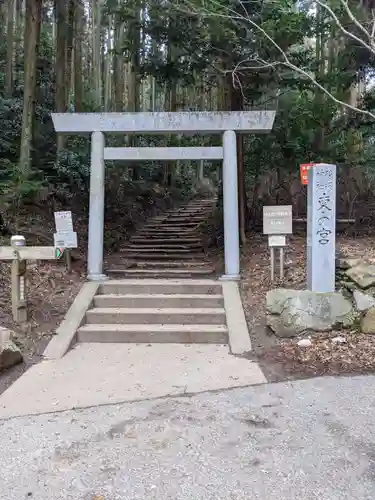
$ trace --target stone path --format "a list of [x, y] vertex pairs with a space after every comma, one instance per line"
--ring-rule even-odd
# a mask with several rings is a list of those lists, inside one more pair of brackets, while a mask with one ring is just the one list
[[152, 219], [132, 236], [129, 243], [122, 251], [124, 263], [113, 266], [106, 270], [107, 274], [117, 277], [193, 277], [208, 276], [214, 272], [205, 254], [206, 239], [201, 230], [203, 224], [211, 218], [216, 204], [216, 199], [210, 199], [194, 200], [176, 209], [172, 209], [165, 213]]
[[324, 378], [200, 394], [192, 397], [160, 399], [20, 418], [0, 422], [0, 490], [3, 500], [20, 500], [28, 498], [43, 500], [312, 500], [373, 500], [375, 496], [375, 468], [374, 394], [375, 376], [347, 378]]

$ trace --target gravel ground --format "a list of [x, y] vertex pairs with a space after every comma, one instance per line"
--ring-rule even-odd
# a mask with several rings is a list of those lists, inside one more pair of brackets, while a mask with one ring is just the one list
[[0, 497], [5, 500], [39, 499], [112, 500], [199, 500], [312, 500], [373, 499], [375, 495], [375, 433], [373, 425], [375, 376], [345, 378], [320, 378], [211, 393], [182, 398], [167, 398], [128, 404], [122, 404], [30, 417], [17, 418], [0, 422], [0, 439], [2, 451], [0, 455]]

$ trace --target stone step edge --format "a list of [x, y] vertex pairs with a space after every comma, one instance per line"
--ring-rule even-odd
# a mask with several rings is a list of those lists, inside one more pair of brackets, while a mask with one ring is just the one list
[[100, 286], [113, 285], [135, 285], [133, 286], [142, 285], [178, 285], [200, 285], [204, 286], [208, 285], [213, 286], [218, 286], [222, 287], [222, 283], [219, 281], [211, 279], [201, 279], [197, 280], [191, 279], [179, 279], [181, 280], [173, 279], [146, 279], [141, 281], [132, 279], [119, 279], [117, 280], [107, 280], [100, 283]]
[[183, 260], [170, 261], [164, 260], [166, 261], [131, 261], [127, 264], [130, 266], [125, 269], [131, 269], [136, 266], [140, 268], [140, 267], [144, 266], [145, 267], [149, 265], [154, 266], [160, 265], [163, 269], [169, 266], [172, 268], [177, 268], [181, 265], [181, 268], [185, 268], [191, 265], [195, 268], [197, 267], [203, 269], [210, 265], [210, 263], [206, 261], [197, 261], [191, 260], [193, 261]]
[[[161, 268], [163, 269], [157, 268], [133, 268], [117, 269], [108, 269], [105, 271], [109, 274], [126, 274], [133, 275], [150, 274], [158, 274], [163, 275], [167, 274], [172, 275], [189, 275], [194, 274], [198, 275], [213, 274], [214, 270], [211, 268], [197, 268], [199, 269], [194, 268], [190, 269], [184, 268]], [[147, 265], [151, 266], [152, 262]]]
[[137, 298], [146, 299], [150, 298], [155, 299], [203, 299], [201, 300], [210, 299], [215, 300], [219, 299], [224, 296], [220, 294], [172, 294], [174, 295], [166, 294], [101, 294], [94, 297], [103, 297], [107, 299], [119, 298], [124, 299], [139, 299]]
[[90, 309], [85, 313], [88, 315], [95, 315], [99, 314], [112, 315], [155, 315], [166, 314], [173, 316], [181, 314], [186, 315], [188, 314], [192, 316], [197, 315], [225, 315], [225, 308], [122, 308], [110, 307], [108, 308], [94, 308]]
[[132, 331], [136, 330], [144, 332], [154, 331], [167, 332], [179, 332], [177, 331], [186, 332], [190, 331], [197, 332], [212, 331], [225, 333], [229, 332], [227, 326], [223, 325], [195, 324], [166, 324], [162, 325], [158, 324], [86, 324], [80, 327], [79, 327], [77, 331], [88, 331], [92, 330], [97, 331], [107, 330], [114, 331]]

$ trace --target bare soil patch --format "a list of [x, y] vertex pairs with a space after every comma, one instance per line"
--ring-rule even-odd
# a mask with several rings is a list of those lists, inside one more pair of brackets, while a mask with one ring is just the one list
[[2, 285], [0, 293], [0, 325], [11, 329], [15, 334], [14, 340], [23, 353], [24, 362], [0, 374], [0, 394], [31, 366], [41, 360], [45, 348], [77, 294], [84, 279], [84, 273], [80, 262], [74, 264], [74, 269], [68, 275], [63, 262], [56, 263], [45, 263], [30, 269], [28, 273], [28, 304], [29, 320], [27, 324], [21, 325], [14, 323], [12, 316], [11, 305], [10, 264], [0, 263], [0, 281]]
[[[270, 276], [269, 254], [266, 238], [258, 234], [249, 235], [248, 241], [242, 252], [242, 264], [243, 278], [241, 282], [241, 294], [254, 350], [252, 356], [257, 358], [269, 380], [275, 381], [315, 376], [371, 373], [375, 373], [375, 336], [368, 335], [346, 330], [310, 335], [312, 343], [311, 347], [299, 347], [297, 343], [299, 339], [279, 339], [268, 330], [266, 323], [265, 297], [268, 290], [277, 287], [300, 289], [305, 288], [306, 238], [302, 236], [294, 236], [289, 239], [289, 244], [286, 254], [286, 275], [284, 280], [271, 283]], [[374, 238], [369, 236], [357, 238], [341, 235], [337, 241], [337, 250], [349, 256], [375, 258]], [[331, 339], [338, 336], [345, 337], [346, 342], [342, 344], [333, 343]]]

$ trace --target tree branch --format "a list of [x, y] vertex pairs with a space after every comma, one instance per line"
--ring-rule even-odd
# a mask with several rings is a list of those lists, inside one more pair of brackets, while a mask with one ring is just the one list
[[[375, 49], [365, 42], [365, 41], [349, 31], [343, 26], [337, 16], [334, 12], [326, 3], [319, 0], [312, 0], [326, 10], [329, 13], [336, 24], [343, 33], [350, 38], [356, 41], [368, 50], [375, 56]], [[370, 38], [370, 35], [364, 27], [362, 27], [368, 37]], [[345, 0], [341, 0], [342, 2]], [[355, 20], [354, 16], [353, 17]]]
[[[232, 76], [233, 82], [239, 82], [239, 79], [234, 76], [236, 72], [240, 71], [255, 70], [270, 68], [274, 68], [278, 66], [285, 66], [302, 75], [331, 100], [342, 107], [369, 117], [375, 120], [375, 114], [367, 110], [361, 109], [351, 105], [337, 98], [322, 85], [307, 71], [291, 62], [286, 53], [268, 33], [261, 26], [251, 19], [244, 6], [242, 0], [238, 0], [241, 7], [245, 10], [246, 14], [242, 15], [233, 9], [227, 6], [222, 6], [217, 0], [207, 0], [201, 10], [190, 4], [189, 0], [184, 1], [192, 10], [188, 12], [191, 15], [197, 15], [206, 17], [221, 18], [227, 19], [233, 21], [240, 20], [248, 24], [266, 38], [280, 54], [283, 60], [279, 61], [269, 62], [261, 61], [262, 64], [257, 66], [242, 66], [244, 63], [252, 61], [248, 59], [242, 61], [236, 65], [234, 69], [230, 70], [217, 69], [223, 73], [231, 72]], [[337, 16], [329, 6], [320, 0], [313, 0], [327, 11], [343, 33], [355, 40], [375, 55], [375, 50], [363, 40], [344, 28]], [[220, 8], [219, 12], [212, 12], [205, 6], [210, 4]]]
[[372, 38], [370, 34], [367, 30], [358, 20], [354, 15], [349, 7], [349, 6], [346, 0], [340, 0], [340, 2], [343, 6], [349, 17], [354, 24], [371, 40]]

